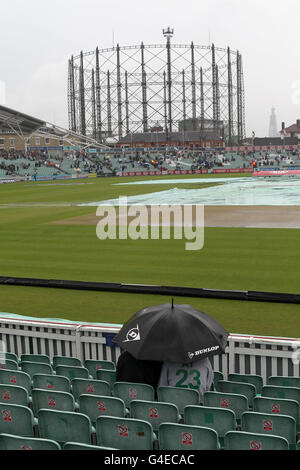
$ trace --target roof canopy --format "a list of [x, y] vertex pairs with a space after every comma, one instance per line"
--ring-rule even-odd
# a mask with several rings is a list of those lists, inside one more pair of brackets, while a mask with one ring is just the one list
[[25, 114], [0, 105], [0, 128], [3, 132], [8, 131], [13, 131], [20, 132], [26, 134], [30, 134], [47, 124], [43, 121]]

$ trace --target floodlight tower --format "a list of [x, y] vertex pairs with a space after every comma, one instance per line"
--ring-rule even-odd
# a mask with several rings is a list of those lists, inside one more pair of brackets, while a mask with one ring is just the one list
[[171, 38], [172, 38], [174, 34], [174, 30], [169, 27], [167, 29], [163, 29], [163, 34], [164, 36], [167, 40], [166, 49], [167, 47], [167, 79], [166, 86], [168, 90], [168, 99], [166, 105], [167, 103], [168, 109], [168, 130], [171, 134], [172, 130], [172, 82], [171, 61]]

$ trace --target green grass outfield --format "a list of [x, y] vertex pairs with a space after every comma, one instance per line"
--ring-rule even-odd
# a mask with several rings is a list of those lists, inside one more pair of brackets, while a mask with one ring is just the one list
[[[53, 222], [87, 214], [96, 215], [96, 207], [76, 207], [71, 203], [88, 202], [160, 191], [174, 188], [177, 184], [165, 185], [158, 185], [140, 186], [113, 186], [113, 183], [137, 181], [137, 178], [105, 178], [55, 182], [23, 183], [0, 185], [0, 276], [9, 276], [107, 282], [114, 282], [196, 287], [212, 289], [249, 290], [294, 293], [300, 293], [299, 272], [300, 261], [299, 242], [299, 229], [285, 229], [205, 228], [205, 244], [203, 250], [187, 252], [184, 248], [184, 240], [112, 240], [100, 241], [96, 236], [96, 226], [89, 225], [51, 224]], [[162, 296], [6, 286], [0, 286], [0, 311], [38, 317], [60, 318], [88, 322], [122, 323], [133, 313], [143, 307], [168, 302], [169, 298]], [[175, 303], [188, 303], [214, 316], [232, 333], [255, 334], [273, 336], [300, 337], [300, 305], [189, 298], [176, 297]], [[202, 187], [191, 178], [191, 183], [180, 187], [191, 188]]]

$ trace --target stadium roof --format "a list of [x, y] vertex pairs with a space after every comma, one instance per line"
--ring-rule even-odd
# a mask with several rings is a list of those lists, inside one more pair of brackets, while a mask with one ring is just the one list
[[10, 131], [12, 130], [21, 132], [25, 134], [30, 134], [34, 132], [47, 124], [41, 120], [27, 115], [18, 111], [8, 108], [4, 106], [0, 105], [0, 128], [3, 132], [7, 130]]

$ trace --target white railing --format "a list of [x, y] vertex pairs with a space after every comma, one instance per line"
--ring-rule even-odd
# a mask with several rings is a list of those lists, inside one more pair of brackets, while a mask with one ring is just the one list
[[[55, 355], [73, 356], [79, 358], [83, 361], [87, 359], [101, 359], [112, 360], [115, 364], [121, 352], [120, 348], [111, 343], [112, 338], [120, 329], [121, 325], [97, 324], [86, 324], [73, 322], [32, 319], [19, 319], [7, 317], [3, 314], [0, 318], [0, 341], [3, 348], [18, 355], [29, 353], [49, 355], [50, 359]], [[229, 373], [238, 373], [257, 374], [262, 376], [265, 384], [267, 377], [272, 375], [295, 376], [300, 377], [300, 339], [267, 337], [230, 334], [225, 354], [212, 357], [214, 371], [221, 371], [226, 379]]]

